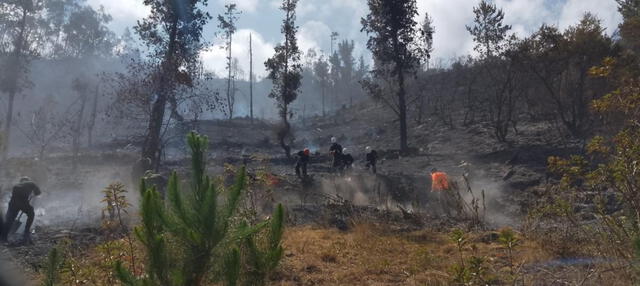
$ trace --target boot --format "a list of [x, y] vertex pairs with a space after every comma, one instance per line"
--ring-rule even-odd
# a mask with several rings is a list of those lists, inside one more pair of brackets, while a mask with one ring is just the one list
[[22, 244], [27, 245], [32, 245], [34, 244], [31, 238], [31, 236], [29, 232], [25, 232], [22, 239]]

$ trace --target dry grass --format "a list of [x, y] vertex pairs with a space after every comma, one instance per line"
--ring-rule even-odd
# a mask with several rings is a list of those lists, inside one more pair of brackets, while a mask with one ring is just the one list
[[[451, 266], [459, 261], [458, 251], [455, 245], [451, 242], [447, 233], [436, 233], [426, 230], [409, 233], [386, 233], [384, 227], [363, 223], [347, 233], [332, 229], [325, 229], [308, 226], [289, 228], [285, 235], [284, 242], [287, 257], [283, 260], [280, 280], [283, 285], [450, 285], [451, 278], [450, 271]], [[482, 237], [489, 234], [469, 235], [471, 243], [465, 249], [465, 256], [474, 255], [487, 258], [488, 268], [499, 277], [509, 274], [508, 258], [505, 249], [497, 242], [482, 242]], [[520, 264], [524, 262], [533, 263], [550, 259], [535, 243], [525, 242], [517, 249], [515, 261]]]
[[[284, 237], [285, 255], [278, 272], [274, 276], [270, 284], [279, 285], [453, 285], [451, 267], [460, 261], [458, 249], [449, 237], [449, 233], [426, 230], [411, 232], [398, 232], [387, 226], [368, 223], [362, 223], [345, 232], [314, 226], [287, 227]], [[566, 266], [538, 267], [556, 259], [551, 250], [538, 243], [519, 236], [520, 242], [514, 253], [515, 275], [511, 275], [507, 251], [497, 240], [497, 231], [468, 234], [468, 243], [463, 251], [466, 260], [472, 255], [486, 259], [485, 267], [489, 276], [493, 279], [491, 285], [630, 285], [630, 280], [623, 278], [624, 270], [593, 266]], [[74, 281], [69, 273], [62, 274], [64, 285], [118, 285], [117, 280], [107, 281], [110, 270], [110, 264], [103, 250], [92, 248], [75, 257], [79, 279]]]

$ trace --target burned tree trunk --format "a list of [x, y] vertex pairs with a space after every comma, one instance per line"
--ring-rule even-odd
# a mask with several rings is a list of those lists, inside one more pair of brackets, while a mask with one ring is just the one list
[[151, 169], [151, 167], [159, 164], [159, 155], [161, 144], [161, 134], [164, 121], [165, 111], [169, 96], [172, 91], [172, 78], [175, 73], [175, 68], [174, 57], [177, 33], [177, 19], [174, 19], [171, 28], [171, 32], [169, 42], [169, 48], [166, 54], [160, 71], [159, 82], [156, 83], [156, 89], [155, 94], [157, 97], [153, 103], [146, 136], [142, 151], [142, 162], [150, 162], [150, 166], [141, 166], [146, 170]]
[[92, 107], [90, 116], [89, 121], [87, 127], [87, 141], [88, 139], [87, 146], [92, 148], [93, 144], [93, 133], [97, 116], [98, 99], [99, 93], [99, 85], [96, 85], [96, 88], [92, 104]]

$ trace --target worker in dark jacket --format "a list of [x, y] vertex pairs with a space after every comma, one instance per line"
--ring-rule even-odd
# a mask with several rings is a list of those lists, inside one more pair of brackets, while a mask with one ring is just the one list
[[354, 161], [354, 159], [352, 155], [346, 152], [349, 151], [345, 147], [342, 151], [341, 160], [343, 165], [342, 166], [343, 169], [349, 169], [351, 168]]
[[343, 149], [341, 145], [337, 143], [337, 138], [333, 137], [332, 136], [331, 141], [332, 144], [329, 150], [331, 155], [333, 159], [332, 164], [332, 169], [334, 170], [339, 169], [342, 164], [342, 151]]
[[295, 168], [296, 174], [299, 177], [303, 178], [307, 177], [307, 166], [310, 160], [310, 151], [307, 147], [303, 150], [298, 152], [297, 155], [298, 156]]
[[23, 241], [26, 243], [32, 243], [30, 233], [30, 229], [33, 223], [35, 216], [34, 208], [30, 203], [30, 199], [32, 195], [37, 196], [41, 194], [39, 187], [27, 177], [22, 177], [19, 183], [13, 187], [11, 198], [8, 207], [5, 223], [0, 236], [1, 241], [6, 242], [10, 231], [20, 210], [27, 215], [27, 220], [23, 234]]
[[365, 148], [366, 152], [366, 162], [365, 166], [367, 170], [371, 169], [372, 173], [376, 175], [377, 169], [376, 170], [377, 158], [377, 152], [370, 147], [368, 146]]

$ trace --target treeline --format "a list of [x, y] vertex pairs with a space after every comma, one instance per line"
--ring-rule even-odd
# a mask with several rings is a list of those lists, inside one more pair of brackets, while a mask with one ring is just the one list
[[326, 55], [313, 49], [308, 50], [305, 54], [305, 58], [303, 62], [303, 70], [302, 74], [303, 78], [301, 102], [297, 104], [299, 110], [301, 105], [305, 104], [309, 101], [308, 98], [312, 98], [312, 105], [310, 109], [317, 111], [309, 115], [320, 115], [325, 116], [330, 112], [352, 105], [367, 98], [360, 85], [360, 81], [367, 75], [369, 68], [362, 55], [356, 60], [354, 53], [355, 41], [343, 40], [337, 43], [337, 49], [328, 55]]
[[525, 121], [546, 122], [560, 128], [565, 138], [585, 139], [592, 135], [598, 124], [597, 116], [590, 109], [593, 100], [603, 97], [613, 89], [611, 81], [605, 78], [592, 76], [590, 72], [596, 66], [600, 65], [605, 58], [622, 56], [625, 52], [624, 36], [616, 39], [607, 34], [600, 20], [593, 14], [587, 12], [579, 22], [563, 30], [551, 25], [544, 24], [528, 37], [520, 38], [511, 33], [511, 27], [504, 22], [504, 12], [490, 2], [482, 1], [474, 10], [475, 22], [467, 28], [476, 43], [475, 49], [477, 56], [469, 56], [455, 60], [450, 67], [420, 71], [412, 87], [420, 98], [413, 112], [418, 123], [428, 114], [453, 128], [459, 125], [466, 126], [480, 122], [489, 124], [496, 139], [502, 142], [508, 141], [510, 135], [518, 132], [519, 123]]
[[606, 33], [601, 21], [594, 14], [586, 13], [579, 22], [563, 30], [553, 25], [543, 24], [537, 31], [525, 37], [518, 37], [504, 20], [505, 13], [491, 1], [482, 0], [473, 9], [475, 19], [467, 28], [475, 43], [475, 54], [455, 59], [449, 67], [434, 65], [429, 62], [433, 47], [433, 34], [438, 32], [427, 13], [424, 22], [417, 23], [418, 12], [415, 0], [391, 2], [369, 0], [370, 15], [362, 19], [363, 29], [370, 37], [367, 45], [373, 55], [375, 64], [370, 76], [364, 80], [363, 86], [370, 96], [389, 107], [398, 117], [400, 125], [400, 149], [408, 152], [407, 127], [412, 120], [420, 124], [428, 117], [434, 118], [452, 128], [480, 123], [490, 125], [494, 138], [505, 143], [513, 133], [518, 133], [518, 125], [524, 121], [547, 122], [558, 130], [565, 139], [585, 139], [590, 137], [599, 126], [598, 116], [591, 111], [592, 102], [604, 96], [615, 88], [609, 78], [592, 76], [592, 70], [607, 58], [620, 58], [637, 51], [637, 46], [631, 45], [638, 36], [636, 26], [630, 27], [630, 15], [637, 18], [640, 4], [636, 1], [619, 0], [619, 7], [626, 20], [613, 36]]
[[[81, 135], [87, 138], [87, 144], [92, 145], [97, 116], [98, 85], [100, 78], [96, 71], [100, 66], [103, 71], [107, 70], [104, 59], [115, 57], [126, 45], [125, 39], [119, 38], [106, 27], [112, 17], [102, 9], [94, 9], [83, 0], [17, 0], [15, 1], [1, 1], [0, 9], [0, 88], [6, 108], [2, 121], [3, 127], [1, 143], [3, 158], [7, 157], [12, 137], [12, 131], [20, 131], [40, 156], [55, 141], [66, 140], [77, 155]], [[46, 94], [33, 94], [34, 87], [42, 78], [53, 79], [66, 82], [56, 84], [65, 86], [69, 94], [57, 94], [60, 90], [45, 90]], [[25, 108], [29, 111], [29, 115], [22, 115], [25, 119], [15, 122], [23, 110], [16, 110], [15, 102], [17, 98], [29, 100], [31, 104]], [[42, 61], [48, 61], [51, 65], [45, 65]], [[73, 70], [64, 70], [70, 66]], [[43, 73], [42, 69], [51, 73]]]

